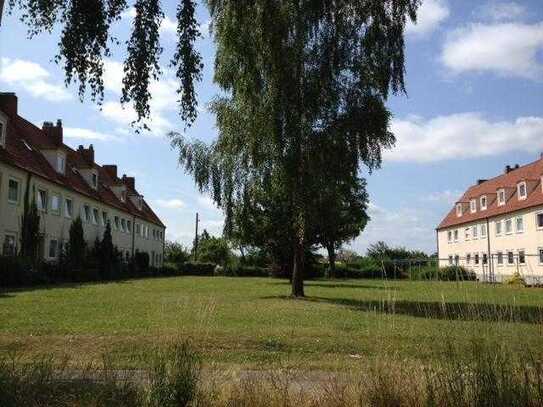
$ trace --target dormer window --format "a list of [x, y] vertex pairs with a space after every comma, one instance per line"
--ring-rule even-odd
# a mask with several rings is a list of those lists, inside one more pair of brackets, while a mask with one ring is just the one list
[[480, 208], [482, 211], [487, 209], [487, 196], [482, 196], [480, 199]]
[[475, 213], [476, 211], [476, 201], [477, 200], [474, 199], [470, 200], [470, 211], [471, 213]]
[[126, 202], [126, 191], [122, 191], [120, 195], [120, 199], [123, 203]]
[[456, 208], [456, 213], [458, 217], [461, 217], [462, 215], [462, 205], [461, 203], [457, 203]]
[[505, 196], [505, 190], [503, 189], [501, 189], [497, 191], [498, 206], [502, 206], [505, 205], [506, 201]]
[[57, 172], [63, 175], [66, 169], [66, 159], [63, 155], [59, 153], [57, 156]]
[[517, 185], [517, 189], [518, 199], [521, 200], [525, 200], [527, 197], [527, 187], [526, 182], [523, 181], [518, 184]]
[[5, 147], [6, 135], [6, 129], [7, 127], [6, 120], [1, 117], [0, 118], [0, 145], [3, 147]]
[[92, 187], [95, 189], [99, 188], [98, 187], [98, 175], [96, 173], [92, 173], [91, 177], [92, 183]]

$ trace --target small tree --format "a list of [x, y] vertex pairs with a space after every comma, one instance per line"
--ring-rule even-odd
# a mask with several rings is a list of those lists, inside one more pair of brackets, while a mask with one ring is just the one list
[[117, 258], [117, 254], [112, 240], [111, 227], [109, 222], [108, 222], [105, 229], [98, 254], [99, 265], [102, 276], [108, 278], [112, 276], [113, 271]]
[[227, 263], [231, 256], [231, 252], [226, 239], [214, 237], [207, 235], [207, 238], [201, 238], [199, 245], [199, 253], [198, 257], [199, 261], [206, 262], [214, 263], [221, 266], [225, 267]]
[[177, 264], [181, 264], [187, 262], [190, 258], [190, 254], [189, 250], [180, 243], [171, 241], [167, 241], [165, 245], [165, 258], [166, 262]]
[[25, 204], [24, 212], [21, 218], [21, 247], [20, 256], [36, 260], [38, 256], [38, 250], [41, 239], [39, 228], [40, 226], [40, 217], [35, 202], [33, 202], [29, 205]]
[[72, 276], [77, 277], [79, 273], [81, 273], [84, 267], [85, 261], [86, 245], [81, 217], [78, 216], [71, 224], [69, 232], [69, 241], [66, 254], [68, 265], [71, 269]]

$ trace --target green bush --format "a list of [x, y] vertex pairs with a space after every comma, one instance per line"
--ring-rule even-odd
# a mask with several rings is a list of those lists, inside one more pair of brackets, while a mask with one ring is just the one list
[[178, 266], [178, 270], [179, 274], [183, 275], [204, 276], [213, 276], [215, 269], [216, 265], [215, 263], [193, 262], [186, 262]]
[[237, 265], [230, 265], [224, 268], [216, 269], [215, 274], [216, 275], [232, 277], [270, 277], [270, 270], [264, 267], [248, 266], [239, 265], [239, 264]]
[[147, 273], [149, 270], [149, 254], [145, 252], [136, 252], [134, 258], [135, 256], [134, 261], [137, 273]]
[[470, 271], [465, 268], [461, 266], [447, 266], [439, 269], [439, 280], [444, 281], [454, 281], [458, 280], [465, 281], [476, 281], [476, 275], [474, 272]]
[[36, 279], [36, 274], [32, 268], [32, 261], [21, 257], [9, 256], [0, 256], [0, 287], [21, 286], [34, 284], [34, 280]]

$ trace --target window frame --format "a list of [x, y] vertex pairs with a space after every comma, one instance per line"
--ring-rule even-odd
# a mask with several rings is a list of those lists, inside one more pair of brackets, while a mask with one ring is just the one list
[[[74, 202], [72, 198], [65, 197], [64, 200], [64, 217], [68, 219], [73, 219], [74, 209]], [[68, 212], [68, 208], [69, 206], [71, 210], [69, 211]], [[68, 205], [69, 202], [72, 205]]]
[[61, 174], [65, 174], [66, 166], [66, 156], [61, 153], [57, 153], [57, 172]]
[[101, 223], [103, 227], [106, 227], [108, 222], [109, 222], [108, 215], [107, 211], [102, 211], [101, 216]]
[[93, 225], [98, 225], [99, 212], [98, 208], [93, 207], [91, 211], [91, 220]]
[[[522, 181], [517, 184], [517, 195], [519, 200], [526, 200], [528, 196], [527, 185], [526, 181]], [[522, 196], [521, 193], [521, 188], [522, 186], [524, 190], [524, 194]]]
[[[515, 230], [517, 234], [521, 234], [525, 232], [525, 225], [524, 218], [522, 215], [520, 216], [515, 217]], [[519, 227], [519, 219], [521, 222], [522, 227], [520, 230]]]
[[48, 190], [44, 188], [38, 186], [37, 191], [37, 196], [36, 194], [37, 201], [36, 206], [37, 204], [37, 209], [42, 212], [47, 213], [48, 209], [48, 203], [49, 197]]
[[[61, 212], [62, 204], [62, 198], [61, 194], [54, 192], [50, 194], [50, 213], [54, 215], [60, 216]], [[58, 209], [54, 210], [53, 205], [54, 198], [58, 198]]]
[[514, 266], [515, 264], [515, 255], [513, 250], [507, 250], [507, 266]]
[[[488, 199], [486, 195], [482, 195], [484, 196], [481, 196], [479, 201], [480, 203], [480, 210], [482, 211], [487, 210], [488, 206]], [[484, 201], [484, 205], [483, 203]]]
[[[495, 221], [495, 226], [496, 236], [502, 236], [503, 234], [504, 229], [503, 220], [498, 220], [500, 221]], [[499, 228], [498, 226], [499, 224]]]
[[[518, 249], [517, 252], [518, 260], [518, 264], [521, 265], [526, 265], [526, 253], [525, 249]], [[522, 252], [522, 257], [523, 261], [521, 261], [521, 254]]]
[[[506, 193], [504, 188], [502, 188], [497, 190], [497, 206], [504, 206], [506, 203]], [[503, 199], [501, 199], [502, 197], [503, 194]]]
[[503, 251], [499, 251], [495, 254], [497, 254], [497, 258], [496, 263], [498, 267], [503, 267], [504, 263], [504, 260]]
[[466, 264], [469, 265], [471, 264], [471, 253], [467, 253], [466, 256]]
[[479, 238], [479, 227], [478, 225], [474, 225], [470, 228], [472, 228], [472, 239], [474, 240], [478, 240]]
[[119, 230], [120, 226], [120, 223], [119, 216], [114, 216], [114, 226], [115, 230]]
[[456, 213], [457, 217], [461, 217], [463, 214], [463, 207], [462, 203], [457, 203], [456, 206]]
[[[543, 230], [543, 215], [543, 211], [539, 211], [541, 212], [536, 212], [536, 226], [537, 230]], [[542, 221], [541, 225], [539, 224], [539, 220], [541, 220]]]
[[121, 232], [125, 233], [127, 232], [126, 227], [126, 220], [125, 218], [121, 218], [120, 221]]
[[90, 223], [91, 221], [91, 208], [89, 204], [83, 204], [82, 206], [84, 218], [85, 223]]
[[98, 189], [98, 174], [96, 172], [92, 172], [91, 175], [91, 182], [92, 186], [94, 189]]
[[[21, 197], [21, 181], [17, 178], [11, 176], [9, 177], [8, 178], [8, 203], [15, 205], [19, 205]], [[10, 183], [14, 181], [17, 185], [17, 196], [15, 200], [11, 199], [10, 196], [11, 188]]]
[[543, 247], [539, 247], [538, 250], [539, 257], [538, 262], [539, 265], [543, 265]]
[[[512, 218], [509, 218], [505, 220], [505, 226], [504, 230], [506, 235], [510, 235], [513, 234], [514, 230], [513, 226], [513, 222]], [[508, 228], [507, 225], [510, 225], [510, 229], [508, 232]]]
[[[481, 239], [487, 238], [488, 233], [487, 226], [487, 225], [483, 223], [483, 224], [480, 225], [480, 235]], [[484, 234], [483, 232], [484, 230]]]
[[[458, 229], [455, 229], [453, 233], [454, 241], [456, 244], [459, 240], [459, 233]], [[148, 229], [145, 234], [146, 234], [146, 237], [148, 237]]]
[[474, 263], [477, 267], [480, 263], [480, 255], [479, 253], [475, 253], [474, 256]]
[[470, 202], [470, 213], [476, 213], [477, 211], [477, 203], [476, 199], [471, 199]]

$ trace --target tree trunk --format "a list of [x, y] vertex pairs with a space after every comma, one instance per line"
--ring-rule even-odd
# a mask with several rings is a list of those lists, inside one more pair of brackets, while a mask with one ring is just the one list
[[328, 244], [327, 247], [329, 262], [329, 269], [328, 273], [329, 273], [328, 277], [333, 279], [336, 275], [336, 263], [335, 265], [336, 259], [336, 255], [335, 248], [333, 244]]
[[292, 276], [292, 297], [304, 297], [304, 284], [303, 280], [304, 264], [305, 257], [304, 248], [303, 238], [298, 237], [296, 240], [294, 250], [294, 258]]

